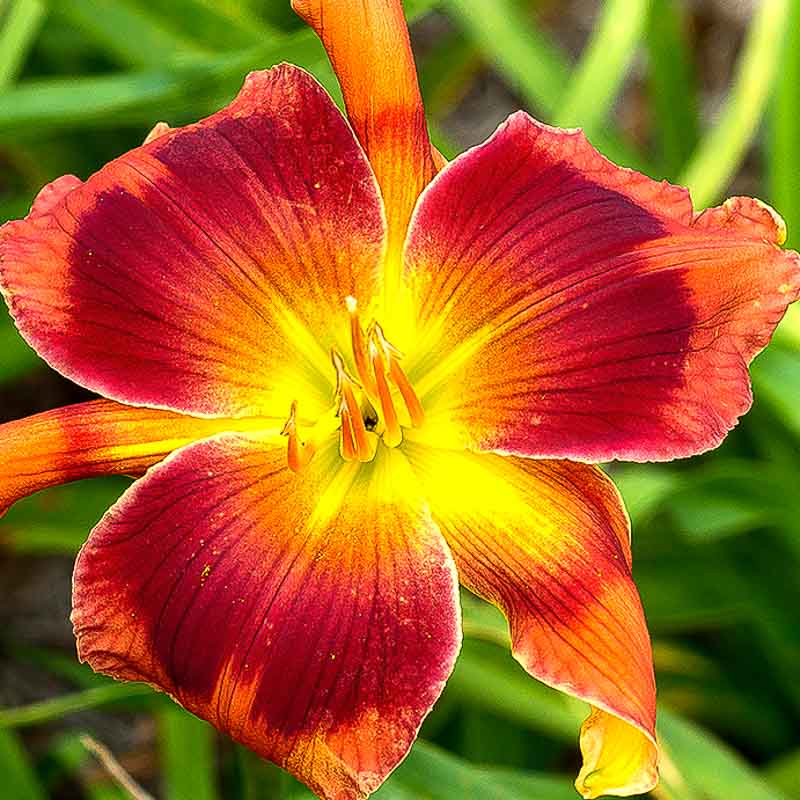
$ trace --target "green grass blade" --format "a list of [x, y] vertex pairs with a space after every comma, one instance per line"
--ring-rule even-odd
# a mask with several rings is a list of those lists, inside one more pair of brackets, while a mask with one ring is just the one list
[[644, 34], [648, 13], [649, 0], [606, 0], [602, 15], [582, 55], [580, 62], [571, 74], [563, 95], [558, 102], [554, 118], [556, 124], [562, 126], [582, 126], [591, 140], [608, 114], [637, 53], [638, 46]]
[[718, 200], [738, 168], [759, 126], [784, 52], [784, 43], [788, 24], [789, 0], [762, 0], [756, 7], [737, 67], [737, 72], [725, 106], [716, 123], [700, 144], [679, 180], [681, 184], [690, 188], [696, 208], [705, 208]]
[[0, 5], [0, 90], [12, 84], [16, 78], [32, 45], [35, 40], [45, 16], [45, 6], [41, 0], [13, 0], [9, 3]]
[[19, 707], [0, 710], [0, 730], [40, 724], [59, 719], [65, 715], [130, 699], [153, 695], [153, 690], [146, 685], [135, 683], [124, 683], [92, 688]]
[[699, 108], [691, 53], [685, 30], [686, 0], [650, 0], [650, 9], [646, 37], [648, 64], [648, 88], [654, 123], [653, 127], [659, 162], [667, 178], [674, 180], [691, 155], [699, 140]]
[[765, 779], [774, 787], [785, 794], [791, 800], [800, 800], [800, 749], [796, 749], [770, 763], [763, 772]]
[[467, 33], [532, 107], [550, 114], [559, 104], [570, 68], [568, 59], [539, 32], [521, 11], [519, 5], [508, 0], [444, 0], [442, 6], [454, 17]]
[[770, 200], [786, 220], [790, 246], [797, 247], [800, 235], [800, 171], [798, 167], [800, 148], [800, 115], [798, 111], [798, 87], [800, 83], [800, 0], [789, 0], [790, 8], [786, 26], [787, 40], [779, 74], [776, 81], [774, 102], [770, 112], [767, 160]]
[[676, 714], [660, 708], [658, 727], [661, 745], [665, 756], [662, 768], [662, 780], [668, 789], [675, 788], [676, 797], [681, 797], [679, 787], [684, 784], [705, 800], [730, 800], [734, 798], [746, 798], [750, 800], [787, 800], [784, 794], [773, 788], [753, 769], [742, 759], [714, 736]]
[[[565, 54], [536, 29], [532, 21], [520, 11], [519, 4], [509, 0], [444, 0], [441, 4], [523, 98], [528, 107], [551, 121], [566, 89], [571, 66]], [[652, 171], [643, 156], [621, 140], [614, 132], [598, 126], [592, 133], [592, 143], [608, 157], [620, 164], [646, 172]], [[575, 124], [584, 124], [580, 119]]]
[[216, 800], [219, 796], [216, 789], [214, 755], [215, 734], [212, 726], [174, 705], [161, 711], [158, 717], [160, 741], [161, 766], [166, 800], [182, 800], [187, 797], [196, 800]]
[[[0, 352], [2, 356], [0, 360], [0, 384], [9, 382], [29, 372], [42, 364], [34, 352], [22, 339], [8, 318], [0, 320]], [[4, 310], [0, 309], [0, 314], [5, 314]]]
[[465, 798], [481, 798], [487, 800], [574, 800], [576, 792], [569, 779], [544, 776], [510, 769], [484, 768], [457, 757], [427, 742], [418, 740], [408, 757], [390, 778], [385, 787], [375, 794], [375, 800], [388, 800], [397, 796], [397, 788], [410, 798], [430, 797], [431, 787], [436, 787], [436, 799], [441, 800], [461, 800]]
[[217, 0], [136, 0], [137, 5], [150, 10], [157, 10], [160, 15], [168, 20], [173, 30], [178, 30], [207, 46], [223, 49], [232, 49], [259, 45], [269, 38], [282, 33], [240, 3], [221, 3]]
[[[127, 124], [150, 126], [160, 119], [178, 124], [197, 119], [216, 110], [231, 99], [241, 86], [245, 75], [249, 70], [267, 68], [284, 60], [309, 69], [337, 99], [340, 93], [319, 40], [309, 28], [245, 51], [214, 56], [197, 63], [169, 68], [129, 72], [99, 76], [78, 76], [67, 79], [40, 79], [28, 81], [0, 94], [0, 138], [17, 140], [26, 136], [39, 138], [45, 130], [51, 135], [64, 130], [115, 128]], [[405, 6], [409, 19], [414, 19], [428, 11], [435, 3], [431, 0], [417, 0]]]
[[45, 775], [44, 782], [51, 789], [59, 784], [67, 776], [81, 786], [85, 800], [131, 800], [131, 796], [119, 786], [113, 783], [99, 770], [86, 769], [92, 757], [84, 742], [85, 732], [69, 732], [60, 736], [49, 746], [43, 770]]
[[509, 721], [565, 742], [574, 742], [586, 706], [531, 679], [503, 648], [474, 641], [465, 641], [458, 662], [445, 690], [450, 699], [454, 697], [470, 708], [488, 711]]
[[117, 0], [103, 0], [101, 14], [96, 0], [61, 0], [58, 6], [59, 13], [63, 15], [84, 34], [91, 38], [122, 65], [137, 67], [152, 67], [170, 63], [177, 59], [203, 55], [203, 49], [155, 16], [142, 4]]
[[2, 774], [3, 797], [24, 800], [45, 800], [46, 794], [37, 777], [20, 742], [13, 732], [0, 730], [0, 774]]
[[219, 56], [192, 67], [123, 73], [105, 76], [82, 76], [69, 79], [39, 80], [25, 82], [0, 95], [0, 136], [39, 136], [44, 129], [51, 134], [66, 129], [118, 127], [122, 124], [150, 125], [161, 119], [180, 122], [210, 113], [235, 94], [248, 70], [271, 65], [294, 55], [294, 63], [317, 62], [323, 53], [312, 34], [303, 32], [275, 47], [258, 48], [233, 55]]
[[759, 402], [768, 405], [785, 426], [786, 430], [800, 437], [800, 406], [796, 400], [800, 395], [800, 354], [774, 344], [760, 355], [752, 365], [751, 370], [756, 396]]

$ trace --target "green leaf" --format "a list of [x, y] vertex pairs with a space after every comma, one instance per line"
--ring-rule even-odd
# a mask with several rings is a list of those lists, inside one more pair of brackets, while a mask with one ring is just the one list
[[568, 59], [535, 28], [531, 19], [521, 12], [519, 5], [509, 0], [444, 0], [442, 6], [454, 17], [467, 33], [532, 107], [550, 113], [558, 106], [565, 88], [570, 66]]
[[18, 75], [43, 23], [46, 9], [42, 0], [12, 0], [4, 5], [0, 2], [0, 91], [12, 84]]
[[701, 142], [678, 181], [689, 188], [696, 208], [704, 208], [717, 201], [738, 168], [756, 132], [766, 107], [783, 54], [788, 22], [789, 0], [763, 0], [754, 6], [754, 13], [739, 61], [735, 78], [725, 105], [714, 125]]
[[171, 29], [149, 11], [144, 5], [124, 0], [103, 0], [100, 14], [96, 0], [60, 0], [57, 7], [59, 12], [84, 34], [91, 38], [122, 65], [144, 67], [165, 65], [184, 58], [201, 56], [205, 51], [176, 30]]
[[210, 725], [177, 706], [170, 706], [161, 711], [158, 716], [161, 765], [166, 800], [182, 800], [187, 797], [196, 800], [215, 800], [219, 796], [216, 790], [214, 756], [215, 732]]
[[744, 498], [740, 499], [727, 495], [714, 496], [711, 492], [702, 489], [679, 496], [676, 500], [672, 512], [682, 533], [688, 538], [700, 541], [710, 541], [750, 531], [773, 520], [771, 511], [752, 498]]
[[[567, 87], [570, 65], [566, 55], [535, 28], [533, 21], [520, 11], [519, 4], [509, 0], [443, 0], [442, 5], [459, 23], [485, 55], [521, 95], [530, 108], [543, 112], [546, 118], [552, 119]], [[604, 155], [618, 163], [645, 172], [652, 172], [645, 158], [613, 132], [597, 126], [592, 132], [592, 142]], [[574, 124], [584, 124], [580, 119]]]
[[36, 665], [66, 680], [80, 688], [88, 688], [119, 685], [112, 679], [99, 673], [95, 673], [88, 665], [78, 662], [74, 655], [47, 648], [13, 646], [9, 648], [12, 656], [17, 660], [23, 663]]
[[786, 796], [772, 787], [740, 757], [710, 733], [664, 708], [660, 708], [658, 726], [660, 741], [664, 755], [661, 776], [662, 781], [668, 790], [675, 793], [676, 798], [685, 797], [680, 788], [684, 783], [693, 791], [689, 796], [702, 798], [706, 800], [730, 800], [734, 798], [746, 798], [750, 800], [786, 800]]
[[466, 798], [478, 798], [492, 800], [575, 800], [575, 790], [569, 779], [545, 776], [514, 770], [478, 767], [422, 740], [415, 743], [408, 757], [395, 771], [384, 786], [373, 796], [378, 800], [398, 800], [407, 798], [414, 800], [462, 800]]
[[124, 701], [154, 695], [154, 691], [148, 686], [137, 683], [116, 683], [112, 685], [92, 688], [19, 707], [0, 710], [0, 730], [41, 724], [59, 719], [65, 715]]
[[78, 482], [68, 485], [51, 488], [24, 499], [14, 505], [0, 523], [0, 547], [21, 554], [75, 554], [86, 539], [90, 531], [110, 505], [114, 503], [128, 483], [128, 479], [109, 477]]
[[59, 736], [50, 746], [40, 771], [45, 775], [44, 781], [49, 788], [56, 787], [68, 776], [82, 787], [86, 800], [131, 800], [130, 795], [108, 779], [106, 775], [98, 770], [83, 769], [91, 760], [91, 755], [87, 750], [83, 740], [85, 734], [80, 732], [71, 732]]
[[686, 32], [687, 0], [651, 0], [646, 39], [648, 66], [647, 82], [654, 123], [653, 130], [658, 149], [659, 161], [668, 179], [675, 180], [699, 141], [699, 107], [691, 54]]
[[581, 722], [586, 713], [586, 706], [532, 679], [505, 649], [481, 642], [466, 640], [445, 691], [449, 699], [455, 698], [470, 708], [483, 709], [529, 729], [547, 734], [560, 741], [574, 742]]
[[[201, 61], [144, 71], [129, 72], [103, 76], [75, 76], [68, 78], [30, 80], [0, 94], [0, 136], [16, 140], [24, 136], [39, 137], [44, 129], [51, 135], [57, 131], [90, 128], [117, 128], [122, 125], [135, 124], [147, 127], [160, 119], [175, 124], [197, 119], [218, 109], [235, 95], [249, 70], [267, 68], [284, 61], [309, 69], [335, 98], [341, 95], [320, 42], [309, 28], [299, 32], [269, 41], [251, 49], [210, 57]], [[407, 7], [408, 16], [413, 19], [435, 5], [431, 0], [418, 0]]]
[[8, 318], [4, 316], [4, 312], [0, 308], [0, 352], [3, 356], [0, 360], [0, 384], [9, 382], [41, 366], [42, 363], [31, 348], [27, 345], [13, 326]]
[[756, 394], [760, 402], [768, 404], [772, 410], [781, 420], [788, 430], [796, 436], [800, 436], [800, 404], [796, 401], [800, 394], [800, 354], [774, 344], [758, 357], [750, 367]]
[[646, 523], [651, 516], [659, 511], [666, 503], [684, 484], [683, 476], [674, 469], [658, 465], [649, 464], [645, 466], [635, 465], [614, 465], [609, 470], [609, 474], [619, 490], [631, 518], [634, 529]]
[[237, 745], [235, 749], [239, 785], [236, 794], [237, 800], [285, 800], [297, 798], [316, 798], [313, 794], [289, 774], [274, 764], [258, 757], [255, 753], [241, 745]]
[[554, 116], [555, 124], [561, 126], [582, 126], [591, 140], [609, 112], [636, 55], [638, 46], [643, 36], [648, 15], [649, 0], [606, 0], [600, 20], [595, 28], [578, 64], [571, 74], [562, 96], [558, 102]]
[[796, 247], [800, 233], [800, 171], [797, 167], [800, 148], [800, 115], [798, 111], [798, 99], [797, 88], [800, 83], [800, 0], [789, 0], [789, 11], [786, 23], [786, 43], [780, 68], [776, 79], [773, 103], [769, 119], [769, 132], [767, 160], [770, 201], [779, 209], [787, 224], [789, 246]]
[[272, 37], [280, 36], [281, 32], [240, 2], [219, 2], [219, 0], [137, 0], [136, 5], [152, 11], [158, 11], [160, 16], [170, 21], [173, 30], [177, 30], [206, 46], [223, 49], [236, 49], [255, 46]]
[[3, 796], [20, 800], [45, 800], [45, 792], [38, 779], [19, 740], [13, 732], [0, 729], [0, 772], [2, 776]]
[[768, 765], [763, 774], [765, 778], [772, 786], [781, 791], [791, 800], [800, 800], [800, 749], [795, 749], [789, 753], [779, 757]]

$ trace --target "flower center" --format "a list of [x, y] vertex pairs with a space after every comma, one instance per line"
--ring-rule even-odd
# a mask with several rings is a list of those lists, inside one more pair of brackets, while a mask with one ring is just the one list
[[[347, 296], [346, 305], [350, 320], [351, 347], [357, 378], [349, 372], [342, 356], [334, 347], [331, 351], [331, 359], [336, 375], [336, 415], [339, 421], [340, 453], [345, 460], [367, 462], [373, 459], [380, 439], [388, 447], [397, 447], [403, 440], [403, 426], [420, 427], [424, 421], [424, 411], [414, 390], [399, 363], [403, 355], [387, 340], [379, 323], [374, 320], [363, 330], [355, 298]], [[297, 404], [295, 400], [282, 432], [288, 439], [288, 464], [292, 470], [299, 471], [310, 461], [316, 449], [314, 441], [302, 442], [297, 427]]]

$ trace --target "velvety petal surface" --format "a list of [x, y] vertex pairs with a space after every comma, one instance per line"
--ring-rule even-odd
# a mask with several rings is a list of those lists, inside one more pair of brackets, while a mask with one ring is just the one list
[[402, 245], [413, 209], [419, 195], [438, 170], [429, 138], [416, 70], [401, 0], [292, 0], [293, 9], [320, 35], [341, 85], [349, 119], [370, 160], [381, 188], [389, 225], [389, 250], [385, 268], [387, 297], [396, 297], [400, 278]]
[[764, 347], [786, 307], [800, 292], [798, 254], [779, 249], [786, 232], [778, 216], [758, 201], [740, 197], [696, 217], [687, 191], [614, 166], [589, 145], [581, 132], [550, 128], [521, 113], [512, 116], [487, 142], [452, 161], [426, 190], [412, 222], [406, 253], [407, 276], [417, 296], [416, 363], [408, 369], [439, 440], [472, 448], [592, 461], [673, 459], [715, 447], [752, 403], [747, 364]]
[[279, 435], [283, 420], [275, 418], [202, 419], [162, 410], [132, 407], [107, 400], [97, 400], [52, 410], [0, 425], [0, 516], [17, 500], [41, 489], [79, 479], [111, 474], [140, 475], [171, 452], [189, 443], [223, 431], [256, 430], [262, 431], [272, 429]]
[[83, 184], [69, 176], [43, 191], [29, 217], [0, 228], [0, 283], [21, 333], [50, 364], [75, 381], [116, 400], [203, 415], [247, 416], [266, 413], [287, 414], [292, 399], [304, 397], [304, 411], [315, 414], [330, 404], [331, 376], [328, 348], [347, 333], [346, 296], [356, 296], [365, 306], [377, 290], [386, 229], [378, 189], [368, 162], [343, 117], [316, 81], [302, 70], [287, 65], [249, 75], [239, 96], [224, 110], [196, 124], [173, 130], [163, 128], [152, 140], [107, 165]]
[[425, 489], [432, 515], [450, 545], [463, 584], [502, 609], [509, 621], [514, 656], [533, 676], [595, 706], [580, 732], [584, 764], [576, 784], [583, 797], [592, 798], [605, 794], [632, 794], [646, 791], [656, 783], [658, 751], [655, 742], [655, 690], [650, 643], [639, 597], [631, 576], [628, 519], [615, 488], [598, 468], [578, 463], [437, 450], [407, 442], [404, 448]]
[[461, 641], [456, 571], [449, 550], [425, 507], [412, 471], [401, 453], [381, 448], [375, 460], [366, 466], [341, 461], [335, 441], [322, 449], [299, 475], [286, 468], [286, 451], [240, 435], [225, 435], [188, 446], [152, 469], [125, 494], [94, 530], [76, 562], [73, 617], [80, 657], [98, 670], [120, 678], [148, 681], [238, 740], [292, 772], [326, 800], [366, 797], [405, 755], [450, 672]]

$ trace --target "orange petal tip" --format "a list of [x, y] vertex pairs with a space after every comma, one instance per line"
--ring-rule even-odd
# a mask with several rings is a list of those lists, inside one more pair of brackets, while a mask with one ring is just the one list
[[583, 757], [583, 765], [575, 783], [578, 793], [587, 800], [593, 800], [604, 795], [629, 796], [642, 794], [651, 790], [658, 782], [658, 748], [654, 741], [638, 727], [601, 709], [594, 708], [582, 726], [580, 744]]

